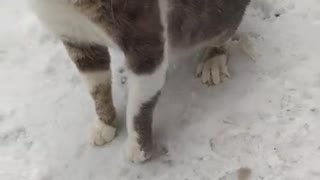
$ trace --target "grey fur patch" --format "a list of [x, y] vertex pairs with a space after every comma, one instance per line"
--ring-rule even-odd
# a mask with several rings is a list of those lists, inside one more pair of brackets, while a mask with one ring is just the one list
[[206, 50], [204, 59], [207, 59], [212, 58], [216, 56], [227, 54], [227, 52], [226, 48], [221, 46], [222, 47], [208, 47]]
[[111, 84], [102, 84], [97, 86], [96, 86], [92, 92], [91, 93], [93, 99], [95, 104], [96, 112], [100, 120], [106, 124], [112, 126], [116, 126], [115, 122], [116, 118], [116, 112], [113, 104], [112, 95]]
[[249, 180], [251, 176], [252, 172], [252, 170], [248, 168], [240, 168], [238, 171], [238, 180]]
[[74, 43], [65, 41], [63, 42], [71, 58], [77, 67], [79, 71], [86, 72], [94, 71], [109, 70], [110, 68], [110, 58], [108, 50], [108, 48], [100, 45], [83, 44], [79, 43]]
[[140, 108], [139, 114], [135, 116], [134, 121], [134, 128], [135, 130], [138, 134], [138, 142], [141, 148], [141, 150], [145, 152], [146, 156], [150, 155], [152, 150], [152, 126], [153, 112], [160, 95], [159, 91], [156, 95], [147, 102], [144, 103]]
[[226, 37], [221, 37], [222, 40], [227, 39], [235, 32], [239, 25], [241, 21], [247, 6], [250, 0], [178, 0], [168, 0], [168, 4], [169, 8], [167, 16], [168, 22], [168, 39], [172, 47], [181, 48], [186, 48], [207, 41], [223, 34]]

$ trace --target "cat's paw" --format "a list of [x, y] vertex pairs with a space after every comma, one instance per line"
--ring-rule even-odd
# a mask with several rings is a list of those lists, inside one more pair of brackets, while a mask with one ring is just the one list
[[97, 146], [101, 146], [113, 140], [116, 134], [116, 128], [112, 126], [108, 125], [104, 123], [99, 120], [95, 120], [95, 121], [90, 131], [90, 140], [91, 144]]
[[206, 59], [198, 64], [197, 71], [197, 76], [201, 79], [202, 83], [207, 85], [209, 86], [216, 85], [221, 84], [224, 78], [229, 78], [231, 77], [228, 70], [227, 61], [227, 56], [226, 54], [222, 54], [211, 58]]
[[125, 151], [127, 160], [128, 160], [135, 163], [141, 163], [151, 158], [151, 152], [148, 152], [144, 151], [140, 144], [137, 142], [136, 138], [128, 138]]

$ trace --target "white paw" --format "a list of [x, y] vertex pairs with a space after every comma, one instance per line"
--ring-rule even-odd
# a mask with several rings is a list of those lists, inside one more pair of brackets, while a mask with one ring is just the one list
[[234, 35], [233, 39], [238, 39], [238, 44], [243, 52], [248, 56], [254, 61], [258, 58], [258, 54], [252, 41], [250, 38], [250, 35], [247, 33], [242, 33]]
[[131, 139], [129, 138], [126, 145], [126, 156], [129, 161], [136, 163], [140, 163], [145, 161], [152, 157], [150, 156], [152, 155], [147, 155], [142, 149], [140, 145], [138, 144], [137, 140]]
[[231, 77], [228, 71], [227, 60], [227, 55], [223, 54], [223, 55], [216, 56], [212, 58], [204, 60], [198, 64], [197, 71], [197, 76], [200, 77], [201, 80], [203, 84], [206, 84], [210, 86], [213, 85], [217, 85], [221, 83], [222, 83], [223, 78], [229, 78]]
[[93, 145], [100, 146], [101, 146], [113, 140], [116, 134], [116, 128], [105, 124], [99, 120], [96, 120], [91, 129], [90, 134], [90, 141]]

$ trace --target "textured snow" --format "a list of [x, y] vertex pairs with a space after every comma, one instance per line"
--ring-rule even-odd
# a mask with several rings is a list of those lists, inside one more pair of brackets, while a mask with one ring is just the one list
[[87, 138], [89, 125], [95, 117], [93, 103], [75, 68], [67, 56], [60, 42], [44, 29], [28, 9], [24, 1], [12, 0], [0, 0], [0, 172], [0, 180], [190, 180], [237, 180], [240, 167], [250, 169], [252, 180], [320, 180], [320, 174], [320, 54], [320, 0], [253, 0], [238, 32], [248, 35], [258, 55], [253, 62], [235, 43], [230, 50], [230, 71], [233, 78], [216, 87], [204, 87], [195, 76], [196, 62], [194, 58], [172, 61], [167, 82], [155, 113], [154, 131], [155, 149], [153, 160], [144, 164], [133, 164], [126, 161], [123, 155], [123, 147], [126, 136], [124, 116], [126, 93], [126, 73], [123, 69], [123, 55], [116, 50], [112, 50], [114, 79], [114, 95], [122, 125], [118, 136], [112, 143], [100, 148], [91, 147]]

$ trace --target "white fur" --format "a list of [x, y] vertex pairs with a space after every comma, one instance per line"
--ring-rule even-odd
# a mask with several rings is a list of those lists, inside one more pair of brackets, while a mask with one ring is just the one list
[[106, 84], [111, 84], [111, 72], [106, 70], [107, 71], [103, 71], [87, 72], [81, 72], [81, 74], [86, 83], [88, 88], [91, 93], [97, 85]]
[[167, 15], [168, 9], [169, 9], [167, 0], [159, 0], [158, 3], [159, 3], [160, 15], [161, 20], [163, 27], [164, 25], [165, 34], [168, 34], [166, 33], [167, 29]]
[[99, 120], [97, 118], [94, 123], [91, 129], [90, 134], [90, 141], [93, 145], [100, 146], [105, 144], [113, 140], [116, 134], [116, 128], [115, 128], [111, 126], [107, 125]]
[[142, 149], [141, 148], [137, 141], [137, 139], [135, 136], [134, 139], [130, 139], [133, 137], [129, 137], [127, 141], [126, 148], [126, 155], [127, 159], [131, 161], [132, 162], [137, 163], [146, 161], [149, 157], [146, 157], [145, 152], [140, 150]]
[[247, 55], [253, 60], [255, 61], [257, 58], [257, 52], [251, 40], [250, 39], [248, 34], [244, 33], [237, 35], [239, 36], [239, 40], [240, 46], [243, 52]]
[[29, 0], [31, 7], [36, 14], [42, 22], [47, 28], [58, 36], [62, 38], [72, 39], [74, 41], [90, 43], [95, 43], [97, 44], [116, 47], [115, 43], [112, 41], [111, 37], [108, 36], [106, 32], [96, 25], [85, 16], [78, 12], [71, 4], [78, 0]]
[[127, 116], [128, 140], [126, 149], [127, 155], [130, 161], [136, 162], [140, 162], [145, 161], [148, 157], [144, 157], [144, 152], [142, 152], [140, 146], [137, 141], [138, 139], [138, 135], [134, 128], [134, 117], [138, 114], [143, 103], [145, 103], [152, 99], [162, 88], [165, 82], [165, 78], [168, 64], [168, 61], [165, 59], [155, 72], [150, 75], [137, 75], [129, 71], [129, 79], [128, 83], [129, 87], [129, 96], [127, 108]]

